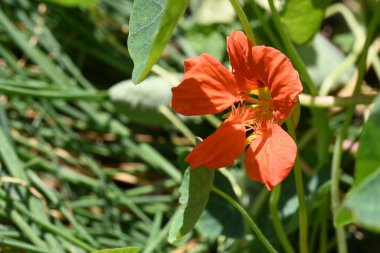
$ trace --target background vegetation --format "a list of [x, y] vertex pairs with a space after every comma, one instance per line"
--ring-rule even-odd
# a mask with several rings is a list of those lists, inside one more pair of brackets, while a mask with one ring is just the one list
[[[243, 30], [230, 1], [214, 0], [191, 0], [168, 43], [149, 77], [136, 87], [132, 82], [132, 77], [133, 65], [127, 45], [133, 0], [70, 1], [0, 0], [0, 252], [38, 252], [42, 253], [87, 252], [99, 249], [132, 246], [140, 246], [142, 252], [266, 252], [258, 239], [245, 225], [239, 213], [222, 198], [213, 193], [195, 229], [174, 244], [167, 243], [170, 223], [178, 207], [179, 187], [187, 165], [182, 161], [194, 142], [194, 136], [207, 137], [219, 123], [216, 117], [184, 117], [169, 110], [171, 96], [170, 87], [179, 82], [183, 67], [183, 59], [207, 52], [222, 62], [228, 63], [225, 41], [231, 30]], [[242, 5], [250, 21], [258, 44], [272, 45], [289, 56], [300, 73], [307, 93], [321, 96], [315, 99], [305, 94], [300, 97], [302, 108], [297, 134], [309, 221], [309, 252], [337, 252], [336, 233], [343, 233], [347, 239], [349, 252], [379, 252], [380, 208], [378, 199], [380, 180], [380, 145], [378, 141], [380, 100], [373, 104], [379, 90], [380, 68], [379, 6], [378, 1], [301, 1], [295, 0], [277, 1], [281, 20], [276, 20], [265, 1], [249, 0]], [[243, 205], [273, 245], [281, 252], [281, 244], [273, 226], [271, 212], [279, 213], [287, 235], [295, 249], [298, 244], [298, 204], [293, 173], [283, 182], [281, 199], [275, 199], [263, 186], [248, 179], [241, 160], [234, 167], [217, 171], [214, 183]], [[331, 206], [331, 196], [336, 197], [338, 206]], [[295, 58], [294, 45], [301, 58]], [[335, 231], [334, 222], [339, 228]]]

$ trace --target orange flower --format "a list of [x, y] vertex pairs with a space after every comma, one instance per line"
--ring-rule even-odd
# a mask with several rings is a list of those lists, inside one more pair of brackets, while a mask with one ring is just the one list
[[214, 169], [233, 165], [235, 159], [241, 156], [244, 152], [246, 145], [249, 145], [244, 161], [248, 175], [251, 179], [261, 182], [270, 190], [279, 183], [289, 174], [294, 163], [297, 151], [297, 147], [293, 140], [280, 126], [290, 114], [293, 107], [298, 101], [297, 97], [302, 91], [302, 86], [298, 74], [287, 57], [274, 48], [262, 46], [253, 46], [247, 37], [241, 31], [233, 31], [227, 39], [227, 48], [232, 69], [232, 73], [210, 55], [205, 54], [185, 60], [185, 74], [181, 83], [176, 87], [172, 89], [173, 97], [171, 105], [174, 110], [184, 115], [202, 115], [219, 113], [231, 106], [231, 111], [228, 117], [215, 132], [194, 148], [192, 152], [185, 159], [193, 169], [201, 165], [209, 169]]

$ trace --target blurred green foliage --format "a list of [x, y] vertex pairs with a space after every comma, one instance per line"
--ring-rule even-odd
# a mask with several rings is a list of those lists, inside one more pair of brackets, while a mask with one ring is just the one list
[[[141, 247], [141, 252], [266, 252], [260, 242], [249, 231], [236, 211], [224, 200], [212, 193], [205, 210], [195, 228], [172, 245], [167, 242], [171, 222], [178, 208], [179, 188], [184, 172], [183, 157], [193, 142], [185, 137], [178, 122], [184, 123], [198, 136], [207, 137], [218, 123], [215, 118], [183, 117], [159, 109], [166, 108], [170, 99], [169, 86], [179, 82], [184, 59], [207, 52], [228, 66], [228, 58], [225, 49], [225, 38], [231, 31], [242, 28], [227, 0], [191, 0], [187, 8], [184, 0], [179, 12], [173, 7], [149, 35], [149, 46], [140, 60], [144, 71], [138, 71], [135, 80], [142, 80], [154, 64], [151, 75], [139, 86], [132, 86], [133, 63], [127, 45], [133, 0], [72, 1], [0, 0], [0, 252], [88, 252], [105, 248]], [[283, 4], [282, 19], [290, 36], [296, 44], [297, 49], [321, 95], [347, 96], [355, 78], [355, 63], [362, 51], [366, 29], [378, 5], [376, 1], [349, 1], [345, 4], [332, 1], [301, 19], [292, 17], [302, 5], [314, 8], [313, 1], [292, 1]], [[378, 118], [378, 103], [366, 122], [370, 107], [358, 106], [343, 144], [339, 194], [343, 197], [343, 214], [337, 223], [350, 224], [345, 230], [351, 252], [376, 252], [380, 250], [379, 235], [370, 231], [378, 231], [379, 207], [376, 201], [378, 194], [378, 173], [372, 170], [380, 166], [377, 150]], [[329, 139], [328, 160], [322, 163], [318, 160], [316, 143], [320, 129], [316, 128], [310, 108], [303, 105], [297, 135], [304, 178], [310, 235], [310, 252], [335, 252], [334, 221], [330, 211], [330, 170], [335, 138]], [[275, 247], [281, 249], [268, 208], [269, 193], [259, 184], [248, 180], [240, 159], [233, 167], [216, 174], [214, 184], [242, 203]], [[243, 8], [249, 18], [258, 43], [273, 46], [289, 54], [276, 29], [266, 1], [244, 1]], [[294, 177], [290, 175], [283, 183], [279, 211], [287, 236], [295, 246], [298, 242], [298, 203], [296, 197]], [[378, 94], [380, 73], [378, 52], [369, 50], [370, 68], [365, 76], [361, 92]], [[330, 107], [326, 112], [331, 132], [337, 133], [345, 119], [344, 110]], [[367, 179], [352, 188], [356, 174], [368, 159], [372, 164]], [[161, 30], [168, 19], [172, 29]], [[155, 42], [160, 45], [151, 56]], [[179, 14], [186, 11], [177, 24]], [[170, 19], [172, 11], [178, 16]], [[136, 44], [146, 41], [141, 37]]]

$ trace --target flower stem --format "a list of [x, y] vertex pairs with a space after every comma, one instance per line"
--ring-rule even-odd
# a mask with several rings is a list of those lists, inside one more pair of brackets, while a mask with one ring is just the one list
[[275, 230], [282, 246], [284, 249], [286, 253], [293, 253], [295, 252], [290, 243], [288, 239], [278, 214], [278, 203], [280, 198], [281, 192], [281, 184], [276, 186], [273, 190], [271, 194], [269, 205], [270, 205], [270, 209], [273, 225], [274, 223]]
[[[299, 156], [297, 155], [294, 166], [294, 172], [295, 178], [296, 188], [299, 204], [299, 228], [300, 226], [299, 235], [299, 248], [301, 253], [308, 253], [308, 221], [307, 212], [304, 193], [303, 185], [302, 172]], [[295, 130], [291, 121], [292, 120], [287, 120], [286, 123], [290, 136], [296, 141], [296, 137]]]
[[265, 236], [252, 219], [244, 208], [235, 200], [227, 194], [218, 188], [214, 186], [213, 185], [212, 190], [212, 191], [220, 196], [229, 202], [232, 206], [236, 208], [236, 209], [243, 217], [252, 231], [256, 234], [257, 238], [261, 241], [267, 250], [267, 251], [271, 253], [275, 253], [277, 252], [274, 247], [273, 247]]
[[245, 32], [247, 36], [253, 44], [254, 46], [255, 44], [255, 40], [254, 35], [250, 26], [250, 24], [243, 10], [238, 2], [238, 0], [230, 0], [230, 1], [236, 12], [241, 22]]

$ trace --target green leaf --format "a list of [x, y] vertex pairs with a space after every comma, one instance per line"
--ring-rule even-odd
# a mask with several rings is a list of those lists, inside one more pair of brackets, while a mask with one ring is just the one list
[[166, 118], [158, 111], [158, 107], [162, 105], [168, 105], [171, 99], [171, 88], [162, 78], [153, 76], [147, 79], [139, 85], [135, 85], [131, 80], [123, 81], [115, 85], [109, 89], [109, 95], [112, 102], [118, 110], [126, 114], [131, 120], [144, 125], [157, 126], [167, 122]]
[[100, 250], [92, 252], [93, 253], [137, 253], [141, 250], [140, 249], [139, 247], [136, 247], [132, 246], [134, 247], [120, 248], [112, 249], [108, 249]]
[[180, 189], [181, 196], [179, 201], [181, 205], [171, 224], [168, 241], [172, 243], [177, 240], [192, 230], [206, 206], [213, 183], [214, 175], [214, 171], [201, 167], [194, 169], [187, 168]]
[[336, 225], [341, 226], [354, 222], [366, 228], [375, 232], [380, 232], [380, 204], [379, 200], [380, 192], [380, 166], [377, 170], [365, 179], [358, 185], [354, 187], [346, 197], [343, 202], [342, 206], [334, 222]]
[[372, 113], [370, 115], [367, 122], [364, 127], [359, 143], [359, 148], [356, 159], [355, 184], [358, 184], [372, 173], [380, 166], [380, 142], [375, 140], [379, 133], [380, 129], [380, 95], [376, 98]]
[[198, 54], [207, 53], [213, 56], [220, 61], [222, 61], [225, 54], [226, 48], [225, 36], [224, 38], [219, 31], [216, 31], [214, 26], [210, 27], [202, 27], [196, 26], [189, 32], [188, 32], [186, 37], [188, 41], [194, 48]]
[[352, 211], [346, 207], [341, 207], [338, 211], [334, 221], [335, 226], [340, 227], [350, 224], [355, 222], [355, 218], [353, 215]]
[[[221, 197], [213, 192], [211, 192], [210, 197], [205, 210], [202, 214], [197, 224], [196, 223], [196, 228], [202, 236], [206, 236], [214, 239], [221, 235], [224, 235], [230, 238], [241, 238], [244, 234], [244, 220], [240, 214], [231, 204]], [[216, 171], [215, 174], [214, 185], [226, 193], [233, 198], [238, 201], [238, 199], [231, 185], [229, 180], [220, 172]]]
[[77, 6], [86, 7], [91, 7], [97, 4], [100, 0], [48, 0], [46, 1], [61, 5], [67, 7], [79, 7]]
[[132, 75], [133, 82], [138, 83], [145, 79], [150, 70], [157, 61], [169, 40], [178, 21], [188, 5], [188, 0], [184, 0], [180, 1], [176, 0], [135, 0], [134, 3], [130, 19], [129, 26], [128, 48], [132, 59], [134, 63], [134, 67]]
[[325, 10], [331, 0], [287, 0], [284, 11], [282, 14], [282, 20], [285, 25], [290, 36], [293, 41], [298, 44], [304, 44], [310, 42], [313, 38], [319, 29], [321, 22], [323, 21]]

